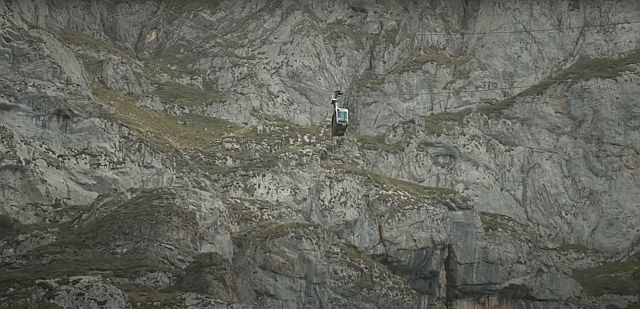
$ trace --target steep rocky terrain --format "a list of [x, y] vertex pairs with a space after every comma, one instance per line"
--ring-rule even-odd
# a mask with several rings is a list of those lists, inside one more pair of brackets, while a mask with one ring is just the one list
[[[605, 1], [462, 1], [284, 1], [2, 0], [0, 12], [0, 303], [7, 308], [603, 308], [637, 308], [640, 304], [640, 74], [640, 2], [633, 0]], [[347, 138], [330, 137], [330, 94], [343, 89], [352, 122]]]

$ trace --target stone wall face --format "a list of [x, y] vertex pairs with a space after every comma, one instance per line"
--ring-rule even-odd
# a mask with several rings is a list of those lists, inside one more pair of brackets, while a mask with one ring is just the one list
[[[0, 4], [0, 281], [0, 302], [10, 307], [117, 308], [156, 307], [173, 308], [624, 308], [637, 305], [640, 285], [640, 175], [638, 169], [640, 149], [640, 2], [636, 1], [354, 1], [5, 1]], [[330, 137], [331, 92], [345, 91], [341, 104], [350, 110], [350, 126], [346, 138]]]

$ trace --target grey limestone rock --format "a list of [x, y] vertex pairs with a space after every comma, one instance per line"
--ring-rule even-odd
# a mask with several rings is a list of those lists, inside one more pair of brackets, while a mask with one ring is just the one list
[[[27, 1], [0, 1], [0, 286], [0, 302], [17, 307], [45, 305], [73, 308], [128, 308], [150, 306], [169, 308], [621, 308], [638, 304], [639, 227], [640, 93], [640, 2], [636, 1], [341, 1]], [[330, 94], [339, 88], [345, 92], [342, 102], [352, 115], [348, 135], [340, 139], [330, 138]]]

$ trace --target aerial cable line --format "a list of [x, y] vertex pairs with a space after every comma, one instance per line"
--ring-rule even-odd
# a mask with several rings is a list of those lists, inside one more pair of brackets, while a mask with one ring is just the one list
[[[604, 27], [608, 26], [634, 24], [640, 23], [640, 19], [639, 21], [633, 21], [612, 23], [555, 28], [505, 31], [477, 32], [456, 33], [440, 32], [436, 32], [416, 33], [419, 35], [479, 35], [502, 34], [530, 33], [535, 32], [545, 32], [569, 30], [588, 28]], [[536, 85], [532, 85], [530, 86], [519, 86], [490, 89], [466, 90], [459, 91], [437, 92], [403, 93], [398, 92], [396, 96], [411, 95], [448, 95], [461, 93], [510, 90], [517, 89], [527, 89]], [[195, 27], [217, 36], [226, 40], [230, 40], [223, 36], [175, 13], [170, 10], [165, 11], [179, 19], [181, 19]], [[316, 87], [312, 87], [298, 83], [294, 81], [286, 79], [290, 82], [311, 89], [326, 93], [333, 93], [333, 91]], [[382, 76], [388, 75], [388, 73], [381, 73], [366, 71], [364, 73], [372, 74]], [[153, 18], [157, 21], [163, 24], [180, 35], [176, 30], [160, 20]], [[206, 46], [184, 36], [185, 38], [206, 48]], [[543, 80], [546, 81], [574, 81], [572, 80]], [[352, 96], [355, 97], [364, 97], [362, 96]], [[415, 34], [413, 33], [405, 33], [408, 34]]]
[[[548, 32], [568, 30], [580, 30], [586, 28], [593, 28], [613, 26], [622, 25], [639, 24], [640, 20], [634, 20], [630, 21], [599, 24], [576, 26], [572, 26], [553, 28], [532, 29], [512, 30], [485, 31], [481, 32], [462, 32], [458, 33], [454, 32], [418, 32], [416, 33], [406, 32], [406, 34], [421, 35], [454, 35], [458, 36], [475, 35], [509, 34], [516, 34], [540, 32]], [[190, 24], [205, 31], [213, 33], [220, 37], [225, 38], [225, 37], [191, 21], [167, 9], [168, 13], [178, 18], [181, 18]]]
[[[515, 86], [492, 88], [479, 89], [467, 90], [447, 91], [423, 92], [399, 92], [393, 95], [390, 95], [387, 97], [409, 96], [425, 95], [446, 96], [455, 94], [466, 93], [474, 93], [496, 91], [500, 91], [520, 89], [526, 89], [534, 87], [546, 82], [566, 82], [581, 81], [581, 79], [546, 79], [539, 82], [538, 83], [520, 86]], [[281, 78], [281, 80], [284, 80], [294, 84], [321, 92], [330, 93], [334, 93], [332, 91], [315, 86], [306, 85], [286, 78]], [[372, 95], [349, 95], [352, 97], [369, 97]], [[379, 95], [375, 95], [376, 97], [380, 97]]]
[[[610, 23], [575, 26], [552, 28], [512, 30], [485, 31], [481, 32], [462, 32], [458, 33], [452, 32], [416, 32], [418, 33], [405, 32], [405, 34], [412, 35], [455, 35], [459, 36], [472, 35], [481, 35], [504, 34], [516, 34], [540, 32], [548, 32], [568, 30], [575, 30], [587, 28], [593, 28], [623, 25], [640, 24], [640, 20], [633, 20], [631, 21], [627, 21]], [[167, 13], [172, 15], [179, 19], [182, 19], [193, 26], [224, 39], [234, 41], [237, 43], [242, 43], [232, 39], [228, 39], [224, 36], [196, 23], [189, 20], [169, 10], [166, 10]], [[165, 23], [153, 17], [150, 17], [163, 24]], [[108, 3], [115, 4], [111, 1], [107, 0]], [[200, 44], [201, 46], [205, 45]]]
[[[496, 91], [500, 91], [520, 89], [527, 89], [538, 85], [543, 82], [561, 82], [580, 81], [576, 79], [546, 79], [535, 84], [520, 86], [515, 86], [495, 88], [451, 91], [429, 92], [399, 92], [394, 96], [410, 96], [423, 95], [446, 96], [464, 93], [474, 93]], [[285, 80], [291, 83], [310, 89], [326, 93], [333, 93], [333, 91], [315, 86], [304, 85], [304, 84], [286, 78], [280, 77], [281, 80]], [[205, 48], [208, 47], [185, 36], [180, 32], [166, 23], [152, 16], [151, 18], [166, 26], [166, 27], [187, 39]], [[614, 23], [584, 26], [585, 27], [593, 27], [608, 26], [624, 24], [631, 24], [640, 23], [640, 21], [633, 21], [629, 22]], [[168, 10], [167, 11], [168, 13], [189, 22], [191, 24], [212, 33], [217, 34], [182, 17]], [[575, 29], [579, 27], [564, 27], [566, 28], [542, 29], [529, 30], [538, 32], [545, 31], [550, 31], [570, 29]], [[527, 31], [524, 30], [520, 31], [510, 31], [492, 32], [495, 33], [521, 33]], [[366, 95], [351, 95], [352, 98], [367, 97]], [[479, 33], [472, 33], [475, 34], [488, 34], [488, 32]], [[380, 75], [387, 75], [383, 73], [373, 73]]]
[[[639, 24], [640, 20], [632, 20], [632, 21], [587, 25], [552, 28], [512, 30], [489, 31], [479, 32], [462, 32], [458, 33], [452, 32], [421, 32], [413, 33], [407, 32], [404, 34], [423, 35], [455, 35], [459, 36], [472, 35], [481, 35], [504, 34], [518, 34], [523, 33], [546, 32], [569, 30], [574, 30], [588, 28], [606, 27], [611, 26], [624, 25]], [[166, 12], [180, 19], [182, 19], [192, 25], [205, 31], [224, 39], [231, 40], [209, 29], [195, 23], [167, 9]], [[166, 25], [167, 24], [152, 16], [151, 18]], [[206, 46], [198, 42], [191, 40], [195, 43], [204, 47]], [[114, 2], [108, 0], [104, 1], [111, 4], [115, 4]], [[241, 43], [236, 40], [235, 43]]]
[[[474, 32], [464, 33], [464, 35], [475, 35], [494, 34], [515, 33], [537, 32], [552, 31], [557, 31], [574, 29], [591, 28], [617, 25], [628, 24], [636, 24], [640, 23], [640, 19], [639, 21], [634, 21], [611, 23], [604, 24], [586, 25], [579, 27], [573, 27], [551, 28], [527, 30], [505, 31], [483, 32]], [[492, 91], [518, 89], [529, 88], [538, 84], [527, 86], [519, 86], [490, 89], [484, 89], [460, 91], [438, 92], [405, 93], [399, 93], [399, 95], [416, 95], [420, 94], [441, 95], [447, 95], [462, 92], [475, 92]], [[166, 11], [168, 13], [187, 22], [192, 25], [223, 38], [225, 37], [213, 31], [212, 31], [168, 10]], [[150, 17], [152, 18], [180, 35], [182, 35], [179, 31], [174, 28], [169, 26], [164, 22], [154, 17]], [[577, 81], [574, 79], [547, 79], [540, 82], [567, 81]], [[311, 88], [328, 93], [333, 93], [333, 91], [325, 89], [321, 89], [316, 86]], [[436, 34], [448, 34], [443, 32], [432, 32], [428, 33], [420, 33], [425, 35]], [[185, 37], [185, 39], [189, 40], [201, 46], [206, 48], [206, 46], [194, 40]], [[377, 75], [386, 75], [389, 73], [380, 73], [365, 71], [367, 73]], [[291, 80], [288, 81], [305, 87], [310, 87]]]
[[448, 35], [452, 36], [454, 35], [458, 36], [475, 35], [483, 35], [506, 34], [521, 34], [525, 33], [546, 32], [550, 32], [568, 30], [580, 30], [586, 28], [592, 28], [613, 26], [622, 25], [639, 24], [640, 20], [633, 20], [635, 21], [618, 22], [614, 23], [598, 24], [578, 26], [574, 26], [554, 28], [533, 29], [513, 30], [490, 31], [482, 32], [462, 32], [458, 33], [452, 32], [430, 32], [408, 33], [405, 34], [428, 35]]
[[[633, 20], [629, 21], [608, 23], [577, 26], [569, 26], [565, 27], [551, 28], [512, 30], [483, 31], [479, 32], [458, 32], [460, 33], [452, 32], [405, 32], [405, 34], [412, 35], [441, 35], [445, 36], [448, 35], [453, 36], [482, 35], [505, 34], [517, 34], [541, 32], [549, 32], [569, 30], [580, 30], [586, 28], [593, 28], [614, 26], [623, 25], [640, 24], [640, 20]], [[168, 13], [176, 17], [184, 20], [190, 24], [205, 31], [212, 33], [222, 38], [226, 38], [222, 35], [212, 31], [209, 29], [195, 23], [167, 9]]]
[[[515, 86], [494, 88], [467, 90], [432, 92], [399, 92], [392, 96], [390, 95], [385, 97], [411, 96], [422, 95], [447, 96], [455, 94], [466, 93], [473, 93], [522, 89], [527, 89], [538, 85], [544, 82], [557, 82], [580, 81], [580, 79], [546, 79], [534, 84], [523, 86]], [[479, 32], [469, 32], [464, 35], [485, 35], [492, 34], [517, 33], [554, 31], [574, 29], [590, 28], [628, 24], [638, 24], [640, 21], [623, 22], [592, 25], [587, 25], [580, 27], [570, 27], [527, 30], [507, 31]], [[151, 19], [158, 22], [185, 39], [205, 49], [209, 47], [195, 40], [188, 38], [179, 30], [169, 25], [165, 22], [154, 16], [150, 16]], [[284, 77], [280, 77], [280, 79], [306, 88], [326, 93], [334, 93], [334, 91], [315, 86], [311, 86], [300, 83]], [[194, 23], [166, 9], [166, 12], [184, 20], [197, 27], [222, 38], [226, 38], [219, 34]], [[443, 32], [421, 33], [428, 35], [448, 34]], [[353, 98], [368, 97], [367, 95], [352, 95]], [[387, 75], [384, 73], [366, 72], [378, 75]], [[109, 3], [114, 4], [112, 1], [106, 0]], [[224, 85], [232, 83], [232, 82], [222, 84]]]

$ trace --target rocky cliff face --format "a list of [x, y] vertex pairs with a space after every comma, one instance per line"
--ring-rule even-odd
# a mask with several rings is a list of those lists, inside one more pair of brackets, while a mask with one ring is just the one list
[[[638, 167], [640, 148], [640, 1], [321, 1], [22, 1], [3, 0], [0, 11], [0, 302], [10, 308], [545, 308], [634, 308], [640, 300], [640, 174]], [[337, 140], [329, 135], [330, 94], [337, 89], [345, 90], [352, 123], [348, 136]]]

